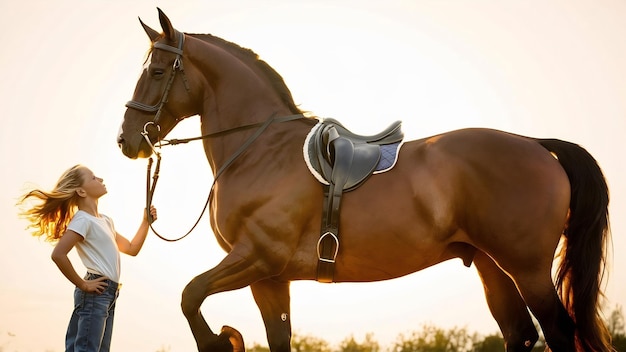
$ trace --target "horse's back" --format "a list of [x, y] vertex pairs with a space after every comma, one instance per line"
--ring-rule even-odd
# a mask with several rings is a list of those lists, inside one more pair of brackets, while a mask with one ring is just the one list
[[496, 200], [505, 200], [502, 198], [512, 198], [519, 202], [524, 200], [524, 195], [534, 197], [539, 193], [545, 193], [547, 189], [552, 189], [547, 193], [566, 190], [569, 194], [569, 185], [566, 174], [556, 158], [535, 139], [492, 129], [471, 128], [453, 131], [416, 141], [413, 146], [406, 148], [408, 158], [417, 158], [418, 163], [423, 163], [425, 167], [446, 170], [438, 176], [450, 176], [449, 182], [462, 188], [454, 191], [464, 191], [482, 197], [487, 196]]
[[[342, 266], [368, 267], [375, 264], [376, 270], [368, 270], [367, 280], [391, 278], [419, 270], [457, 256], [458, 243], [477, 248], [498, 258], [506, 266], [506, 260], [529, 260], [519, 256], [550, 258], [558, 242], [569, 204], [569, 185], [567, 176], [555, 158], [534, 139], [489, 129], [463, 129], [404, 143], [396, 166], [389, 172], [373, 176], [360, 188], [345, 195], [341, 216], [342, 258], [338, 263], [337, 278], [360, 282], [359, 278], [342, 276]], [[342, 263], [347, 256], [351, 262]], [[351, 260], [359, 262], [356, 266]]]

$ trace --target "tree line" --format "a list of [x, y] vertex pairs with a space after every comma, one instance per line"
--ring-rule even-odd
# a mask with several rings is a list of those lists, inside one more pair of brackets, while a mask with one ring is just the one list
[[[338, 346], [333, 346], [323, 339], [314, 336], [294, 334], [292, 338], [292, 352], [504, 352], [504, 340], [500, 332], [484, 336], [475, 332], [471, 332], [466, 328], [460, 328], [444, 329], [427, 323], [419, 329], [408, 333], [399, 334], [392, 346], [381, 346], [374, 338], [374, 333], [367, 333], [363, 341], [357, 341], [352, 335], [340, 342]], [[613, 339], [614, 348], [618, 352], [626, 352], [626, 334], [624, 317], [621, 306], [617, 306], [605, 320], [608, 329]], [[258, 344], [251, 346], [246, 346], [246, 352], [269, 352], [269, 348]], [[541, 335], [532, 352], [545, 351], [545, 339]]]

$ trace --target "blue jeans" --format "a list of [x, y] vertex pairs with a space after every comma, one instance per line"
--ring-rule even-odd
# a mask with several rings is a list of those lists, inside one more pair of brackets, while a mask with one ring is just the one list
[[[74, 292], [74, 309], [68, 327], [66, 335], [66, 352], [109, 352], [110, 348], [116, 300], [119, 292], [119, 284], [110, 280], [104, 280], [108, 285], [102, 294], [88, 293], [76, 288]], [[85, 277], [86, 280], [91, 280], [101, 276], [89, 273]]]

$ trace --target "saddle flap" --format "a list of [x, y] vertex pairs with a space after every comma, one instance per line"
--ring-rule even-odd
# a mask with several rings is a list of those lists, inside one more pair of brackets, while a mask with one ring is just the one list
[[380, 159], [380, 146], [363, 143], [355, 144], [349, 139], [342, 137], [337, 137], [329, 144], [329, 148], [331, 157], [331, 163], [333, 166], [330, 180], [335, 186], [344, 191], [349, 191], [362, 183], [368, 176], [372, 174]]
[[349, 176], [344, 187], [344, 191], [349, 191], [361, 185], [374, 171], [379, 162], [381, 155], [380, 147], [376, 145], [366, 144], [358, 144], [354, 146], [353, 161], [349, 172]]

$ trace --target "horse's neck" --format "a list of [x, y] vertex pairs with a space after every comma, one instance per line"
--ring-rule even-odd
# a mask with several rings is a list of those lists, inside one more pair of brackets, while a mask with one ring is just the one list
[[268, 78], [255, 66], [255, 60], [241, 58], [218, 45], [196, 39], [192, 43], [191, 50], [195, 53], [189, 57], [204, 76], [207, 87], [205, 87], [205, 101], [210, 101], [210, 106], [204, 106], [203, 115], [212, 114], [206, 110], [210, 108], [222, 115], [228, 115], [216, 121], [212, 121], [216, 128], [225, 129], [256, 123], [265, 118], [264, 110], [278, 110], [283, 104]]
[[[258, 127], [241, 130], [239, 128], [256, 124], [261, 124], [273, 116], [285, 116], [291, 114], [290, 110], [281, 100], [268, 78], [254, 66], [254, 61], [241, 59], [231, 53], [227, 50], [215, 44], [199, 41], [192, 42], [194, 54], [191, 58], [195, 65], [205, 76], [206, 83], [204, 104], [201, 108], [202, 133], [206, 135], [220, 131], [232, 131], [215, 138], [208, 138], [204, 140], [206, 154], [215, 173], [238, 151], [256, 131]], [[273, 127], [263, 132], [264, 135], [275, 129]], [[253, 145], [248, 148], [258, 147]]]

